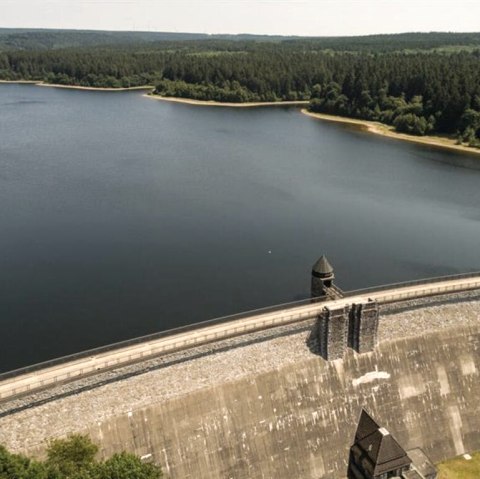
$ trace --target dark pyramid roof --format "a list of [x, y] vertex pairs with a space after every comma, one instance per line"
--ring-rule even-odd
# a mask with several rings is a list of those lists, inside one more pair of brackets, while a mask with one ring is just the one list
[[397, 442], [389, 432], [385, 428], [381, 428], [372, 434], [359, 441], [360, 448], [365, 451], [371, 461], [374, 465], [374, 474], [377, 475], [404, 466], [408, 466], [411, 462], [405, 451]]
[[328, 261], [325, 255], [322, 255], [319, 260], [315, 263], [312, 269], [312, 271], [320, 274], [329, 274], [333, 273], [333, 269], [329, 262]]
[[380, 427], [368, 413], [363, 409], [362, 410], [357, 428], [355, 436], [355, 443], [370, 435], [377, 431]]
[[394, 470], [401, 467], [410, 465], [412, 462], [405, 451], [385, 428], [379, 426], [365, 410], [362, 410], [355, 437], [355, 443], [353, 447], [361, 449], [366, 455], [369, 461], [373, 466], [373, 471], [375, 475]]

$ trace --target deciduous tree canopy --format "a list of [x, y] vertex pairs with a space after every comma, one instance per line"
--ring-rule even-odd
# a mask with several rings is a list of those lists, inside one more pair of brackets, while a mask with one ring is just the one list
[[0, 479], [133, 479], [158, 479], [163, 477], [160, 467], [152, 464], [144, 463], [136, 456], [126, 453], [116, 454], [105, 461], [96, 461], [95, 456], [98, 450], [97, 446], [92, 443], [87, 436], [75, 435], [67, 439], [53, 441], [48, 448], [46, 461], [33, 460], [21, 455], [9, 453], [4, 447], [0, 446]]

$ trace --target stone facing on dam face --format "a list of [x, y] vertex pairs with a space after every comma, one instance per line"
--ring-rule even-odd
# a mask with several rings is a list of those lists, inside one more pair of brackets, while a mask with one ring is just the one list
[[319, 352], [322, 357], [327, 360], [333, 360], [342, 358], [347, 348], [349, 321], [349, 306], [345, 306], [337, 308], [324, 308], [318, 319], [318, 336]]
[[[162, 464], [171, 478], [226, 478], [244, 479], [267, 478], [289, 479], [293, 477], [312, 478], [341, 478], [346, 474], [349, 447], [360, 408], [366, 406], [385, 425], [406, 448], [421, 446], [434, 461], [480, 448], [480, 375], [480, 328], [444, 332], [385, 344], [373, 353], [363, 355], [347, 354], [342, 362], [327, 362], [314, 358], [278, 370], [201, 390], [197, 392], [110, 419], [87, 431], [103, 444], [102, 454], [108, 455], [123, 447], [142, 455], [152, 453], [155, 460]], [[439, 366], [445, 370], [450, 392], [446, 394], [437, 374]]]
[[377, 302], [369, 301], [368, 303], [358, 304], [353, 304], [350, 310], [349, 325], [349, 347], [350, 347], [359, 353], [365, 353], [373, 350], [377, 343], [377, 335], [379, 320], [379, 308]]
[[[421, 447], [436, 462], [480, 447], [480, 303], [473, 294], [466, 303], [425, 306], [407, 311], [397, 311], [392, 307], [380, 319], [379, 344], [374, 352], [359, 355], [349, 350], [342, 361], [328, 362], [311, 354], [305, 343], [308, 333], [303, 332], [221, 352], [163, 369], [153, 371], [9, 416], [0, 419], [0, 442], [15, 451], [39, 453], [45, 449], [47, 439], [75, 432], [86, 432], [101, 445], [101, 454], [105, 456], [126, 449], [141, 456], [152, 454], [153, 460], [161, 464], [170, 478], [222, 479], [230, 477], [237, 479], [340, 478], [346, 475], [348, 451], [360, 410], [365, 406], [406, 448]], [[409, 302], [411, 308], [420, 307], [420, 302]]]

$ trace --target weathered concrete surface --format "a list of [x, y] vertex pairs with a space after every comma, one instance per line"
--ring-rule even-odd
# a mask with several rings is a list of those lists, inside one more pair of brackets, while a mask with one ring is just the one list
[[[142, 456], [149, 454], [167, 470], [171, 478], [302, 478], [341, 477], [345, 474], [348, 451], [361, 407], [366, 407], [407, 449], [420, 446], [436, 461], [468, 451], [480, 449], [480, 318], [478, 305], [474, 302], [467, 307], [454, 305], [440, 311], [444, 317], [457, 317], [455, 327], [424, 335], [384, 342], [374, 352], [359, 356], [351, 352], [342, 360], [330, 363], [311, 355], [305, 345], [306, 333], [279, 338], [135, 377], [0, 419], [0, 441], [17, 450], [42, 451], [45, 437], [60, 436], [76, 430], [88, 432], [100, 445], [105, 456], [125, 448]], [[437, 310], [426, 308], [415, 312], [415, 319], [422, 316], [438, 322]], [[388, 317], [399, 323], [406, 318], [399, 313]]]
[[256, 377], [200, 391], [188, 396], [109, 420], [88, 431], [105, 445], [102, 452], [107, 455], [125, 447], [141, 455], [151, 453], [175, 478], [319, 478], [328, 475], [341, 478], [345, 472], [349, 447], [360, 408], [365, 405], [396, 437], [408, 449], [419, 445], [436, 461], [480, 448], [480, 327], [456, 333], [450, 331], [384, 345], [378, 352], [362, 356], [349, 355], [342, 363], [329, 364], [320, 359], [313, 359]]

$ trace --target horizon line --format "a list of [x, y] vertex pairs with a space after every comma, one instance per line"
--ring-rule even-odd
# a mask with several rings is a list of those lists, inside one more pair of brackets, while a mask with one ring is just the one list
[[0, 30], [14, 30], [37, 31], [52, 31], [75, 32], [87, 32], [126, 33], [141, 34], [145, 33], [156, 34], [200, 35], [209, 37], [222, 36], [254, 36], [271, 37], [320, 39], [321, 38], [351, 38], [394, 35], [419, 34], [473, 34], [477, 33], [480, 34], [480, 30], [465, 31], [445, 30], [413, 31], [391, 32], [356, 34], [324, 35], [311, 35], [289, 34], [261, 33], [254, 33], [244, 32], [230, 33], [226, 32], [220, 33], [195, 32], [191, 31], [144, 30], [107, 29], [84, 28], [38, 27], [6, 27], [0, 26]]

